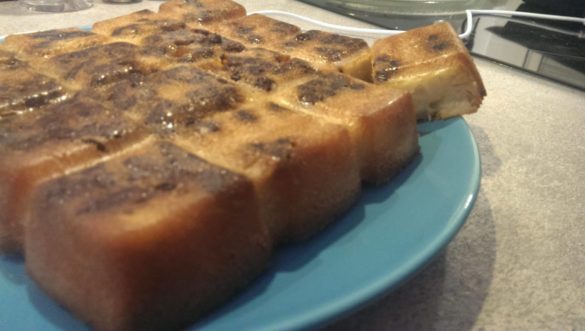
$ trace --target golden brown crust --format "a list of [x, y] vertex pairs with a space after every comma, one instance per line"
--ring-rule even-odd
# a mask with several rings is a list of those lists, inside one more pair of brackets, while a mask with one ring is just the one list
[[362, 180], [371, 183], [382, 183], [394, 176], [418, 151], [418, 139], [414, 112], [409, 94], [398, 90], [391, 90], [370, 84], [342, 74], [334, 73], [322, 73], [307, 78], [303, 81], [289, 86], [276, 94], [275, 101], [293, 109], [312, 115], [343, 126], [349, 131], [352, 141], [352, 145], [358, 158]]
[[245, 104], [234, 112], [218, 113], [183, 131], [175, 138], [180, 145], [215, 163], [247, 176], [255, 184], [261, 209], [261, 215], [276, 242], [283, 240], [299, 240], [307, 237], [321, 229], [332, 220], [334, 216], [347, 209], [355, 200], [360, 189], [360, 173], [348, 133], [343, 127], [267, 102]]
[[245, 16], [246, 12], [245, 8], [237, 3], [229, 0], [223, 0], [219, 1], [213, 0], [170, 0], [160, 5], [159, 12], [162, 16], [174, 18], [185, 22], [190, 26], [195, 27], [207, 26], [207, 27], [219, 25], [225, 21]]
[[27, 34], [11, 35], [6, 37], [2, 45], [2, 47], [30, 60], [45, 58], [90, 47], [104, 43], [108, 40], [106, 37], [76, 28], [50, 30]]
[[84, 316], [96, 330], [155, 330], [185, 327], [197, 315], [225, 300], [259, 273], [266, 263], [272, 244], [264, 225], [259, 221], [253, 186], [246, 178], [211, 164], [169, 143], [155, 143], [117, 156], [106, 162], [69, 176], [53, 180], [43, 185], [36, 196], [31, 222], [27, 224], [26, 259], [29, 273], [44, 289], [79, 315]]
[[261, 47], [307, 61], [320, 70], [330, 70], [339, 71], [363, 80], [369, 81], [371, 74], [371, 60], [369, 47], [364, 40], [327, 32], [314, 30], [302, 32], [297, 26], [279, 21], [259, 14], [255, 14], [236, 19], [216, 27], [218, 32], [252, 47]]
[[216, 27], [217, 31], [221, 34], [243, 43], [252, 47], [261, 47], [272, 50], [278, 50], [278, 45], [284, 40], [294, 38], [297, 34], [301, 33], [301, 29], [297, 26], [262, 15], [258, 14], [253, 14], [228, 21]]
[[486, 94], [481, 78], [473, 61], [467, 50], [454, 31], [448, 23], [442, 23], [415, 29], [393, 36], [378, 40], [372, 46], [373, 68], [372, 78], [375, 83], [406, 90], [412, 92], [418, 119], [445, 118], [475, 112]]
[[147, 35], [177, 30], [186, 28], [186, 24], [182, 21], [176, 19], [164, 17], [149, 10], [143, 10], [126, 15], [117, 17], [107, 20], [96, 22], [92, 28], [92, 32], [101, 35], [109, 37], [114, 40], [124, 41], [139, 44], [142, 39]]
[[43, 181], [92, 164], [107, 157], [145, 138], [145, 133], [128, 119], [116, 115], [111, 110], [92, 100], [74, 97], [66, 101], [39, 109], [29, 113], [8, 117], [0, 120], [0, 180], [1, 184], [0, 195], [0, 231], [4, 238], [0, 238], [0, 246], [5, 246], [11, 250], [19, 250], [24, 240], [23, 226], [30, 208], [30, 197], [36, 186]]

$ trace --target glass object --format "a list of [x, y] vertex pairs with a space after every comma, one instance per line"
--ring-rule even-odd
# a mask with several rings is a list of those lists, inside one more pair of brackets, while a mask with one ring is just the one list
[[465, 17], [464, 12], [467, 9], [483, 9], [492, 8], [498, 4], [507, 0], [300, 0], [300, 1], [371, 23], [391, 29], [400, 30], [406, 30], [440, 21], [445, 21], [450, 22], [453, 26], [457, 26], [462, 23]]
[[93, 6], [93, 0], [18, 0], [20, 4], [30, 11], [47, 12], [69, 12], [83, 10], [89, 8]]
[[415, 15], [448, 15], [457, 12], [461, 12], [468, 8], [481, 8], [486, 1], [482, 0], [435, 0], [431, 1], [427, 0], [364, 0], [360, 1], [344, 0], [330, 0], [329, 3], [339, 5], [349, 9], [379, 14], [392, 14]]
[[124, 4], [137, 3], [143, 1], [141, 0], [102, 0], [105, 2], [109, 3]]

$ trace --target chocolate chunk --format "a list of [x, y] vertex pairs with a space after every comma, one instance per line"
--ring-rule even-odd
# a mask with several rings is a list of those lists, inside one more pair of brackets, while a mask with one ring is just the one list
[[360, 83], [354, 82], [343, 75], [339, 74], [323, 74], [318, 78], [314, 79], [297, 87], [297, 96], [299, 101], [304, 104], [314, 104], [336, 95], [340, 91], [345, 89], [360, 90], [364, 89], [365, 85]]
[[394, 74], [399, 70], [400, 66], [400, 61], [393, 59], [387, 55], [381, 55], [376, 58], [374, 62], [374, 79], [378, 82], [383, 82], [391, 79]]
[[282, 161], [283, 160], [289, 160], [292, 156], [293, 150], [296, 145], [292, 139], [287, 137], [282, 137], [273, 141], [252, 143], [247, 146], [255, 152], [267, 155], [276, 160]]
[[450, 41], [441, 39], [441, 37], [435, 34], [431, 34], [427, 39], [428, 44], [431, 50], [437, 52], [441, 52], [448, 49], [452, 47], [453, 45]]
[[257, 115], [254, 114], [248, 110], [244, 110], [242, 109], [243, 110], [239, 110], [234, 113], [236, 119], [240, 121], [245, 123], [249, 123], [256, 122], [258, 119]]

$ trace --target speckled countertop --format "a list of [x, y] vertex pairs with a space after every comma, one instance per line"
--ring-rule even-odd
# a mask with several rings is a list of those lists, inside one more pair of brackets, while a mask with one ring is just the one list
[[[329, 326], [329, 330], [585, 330], [585, 93], [483, 60], [475, 59], [489, 94], [478, 113], [466, 117], [479, 146], [483, 168], [481, 187], [475, 206], [465, 226], [442, 254], [416, 276], [394, 292], [360, 311]], [[24, 12], [13, 2], [0, 3], [0, 35], [60, 27], [89, 25], [95, 21], [146, 8], [156, 9], [161, 2], [145, 1], [136, 4], [118, 5], [98, 3], [92, 8], [82, 12], [62, 14], [32, 14]], [[284, 9], [335, 23], [363, 27], [367, 25], [298, 2], [285, 0], [263, 1], [242, 1], [249, 11], [264, 9]], [[304, 23], [290, 22], [309, 27]]]

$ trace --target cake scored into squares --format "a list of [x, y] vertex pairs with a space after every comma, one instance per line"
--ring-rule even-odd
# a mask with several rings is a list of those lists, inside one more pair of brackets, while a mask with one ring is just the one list
[[337, 70], [367, 81], [371, 80], [371, 57], [369, 47], [364, 40], [327, 32], [315, 30], [301, 32], [299, 28], [293, 25], [275, 20], [262, 15], [255, 14], [236, 19], [229, 23], [215, 27], [220, 33], [250, 46], [261, 47], [286, 54], [309, 62], [315, 67], [322, 70]]
[[198, 316], [225, 300], [246, 284], [265, 267], [273, 242], [259, 219], [253, 184], [244, 177], [210, 163], [165, 141], [142, 145], [113, 156], [107, 162], [46, 182], [40, 187], [27, 230], [25, 257], [29, 273], [46, 291], [86, 320], [96, 330], [164, 330], [184, 328]]
[[242, 44], [208, 31], [200, 29], [180, 29], [178, 30], [158, 33], [144, 37], [140, 42], [142, 55], [155, 59], [157, 57], [164, 57], [164, 61], [169, 65], [192, 63], [200, 67], [218, 67], [222, 57], [226, 54], [242, 52], [245, 48]]
[[101, 35], [106, 36], [114, 40], [120, 41], [124, 41], [132, 43], [139, 43], [144, 36], [150, 34], [177, 30], [186, 28], [186, 24], [182, 21], [170, 18], [162, 17], [158, 14], [149, 10], [142, 10], [127, 15], [121, 16], [106, 20], [97, 22], [92, 27], [92, 32]]
[[347, 208], [355, 199], [359, 190], [360, 176], [348, 133], [343, 127], [261, 100], [267, 100], [263, 90], [254, 90], [249, 87], [238, 85], [192, 66], [183, 65], [152, 74], [138, 87], [129, 82], [122, 82], [98, 94], [94, 99], [102, 99], [152, 130], [213, 163], [247, 176], [255, 184], [262, 207], [261, 214], [275, 240], [284, 237], [291, 241], [304, 238], [320, 229], [332, 220], [332, 216]]
[[189, 25], [196, 28], [203, 26], [209, 27], [224, 24], [225, 21], [246, 15], [246, 11], [244, 7], [237, 3], [229, 0], [169, 0], [162, 4], [159, 9], [159, 13], [161, 16], [174, 18], [185, 22]]
[[46, 68], [46, 72], [72, 88], [77, 90], [101, 87], [122, 80], [131, 80], [138, 81], [145, 75], [157, 70], [159, 67], [159, 63], [153, 63], [148, 59], [141, 59], [138, 47], [132, 44], [123, 42], [115, 42], [113, 43], [95, 46], [78, 51], [61, 54], [48, 59], [43, 64]]
[[30, 205], [31, 196], [39, 182], [65, 173], [73, 169], [86, 166], [105, 158], [119, 150], [144, 138], [146, 134], [133, 123], [97, 102], [88, 99], [74, 98], [21, 115], [12, 116], [0, 119], [0, 172], [0, 226], [0, 247], [14, 251], [20, 250], [24, 239], [23, 228]]
[[36, 71], [26, 62], [17, 58], [16, 54], [0, 49], [0, 120], [5, 117], [21, 114], [28, 112], [34, 111], [41, 106], [59, 102], [67, 98], [72, 93], [64, 88], [59, 82]]
[[315, 75], [317, 72], [308, 62], [279, 53], [260, 48], [249, 48], [244, 51], [238, 53], [224, 54], [221, 59], [221, 65], [214, 67], [206, 67], [206, 68], [227, 79], [247, 85], [264, 92], [272, 92], [276, 90], [281, 86], [288, 85], [298, 80]]
[[267, 102], [245, 103], [235, 111], [217, 113], [184, 126], [178, 130], [175, 140], [178, 144], [215, 163], [245, 175], [255, 184], [261, 209], [261, 215], [276, 242], [294, 241], [306, 238], [324, 227], [354, 202], [360, 190], [360, 177], [359, 168], [347, 130], [341, 126]]
[[412, 30], [376, 41], [372, 47], [373, 81], [377, 84], [406, 90], [412, 93], [418, 119], [441, 119], [474, 112], [478, 109], [486, 92], [479, 74], [467, 50], [455, 32], [448, 23], [440, 23]]
[[[34, 80], [36, 74], [47, 76], [46, 97], [36, 97], [36, 89], [5, 90], [5, 115], [0, 114], [0, 148], [7, 161], [0, 160], [0, 204], [11, 205], [8, 214], [20, 216], [0, 219], [0, 238], [16, 248], [23, 245], [29, 272], [42, 288], [98, 330], [135, 330], [181, 328], [226, 299], [260, 272], [276, 244], [311, 236], [352, 204], [360, 190], [360, 181], [382, 183], [397, 174], [418, 152], [416, 118], [409, 89], [397, 90], [379, 78], [394, 71], [390, 50], [380, 46], [372, 63], [370, 50], [362, 40], [319, 31], [300, 31], [299, 27], [258, 15], [245, 16], [245, 8], [229, 0], [172, 0], [162, 5], [159, 13], [143, 11], [95, 24], [93, 30], [103, 41], [93, 44], [57, 42], [31, 62], [31, 70], [21, 80]], [[11, 67], [26, 73], [26, 62], [3, 61], [0, 80], [17, 76]], [[441, 39], [429, 36], [404, 47], [420, 47], [424, 40], [435, 42], [431, 48], [447, 50]], [[42, 126], [59, 138], [46, 139], [29, 134]], [[424, 71], [441, 70], [424, 60], [417, 64]], [[425, 87], [429, 80], [412, 76], [403, 78]], [[11, 56], [16, 51], [0, 51], [0, 60]], [[457, 74], [442, 75], [450, 81]], [[442, 117], [457, 113], [441, 111]]]
[[107, 105], [123, 113], [152, 132], [164, 137], [174, 134], [178, 127], [184, 126], [217, 112], [233, 111], [247, 100], [250, 96], [232, 83], [194, 66], [182, 65], [159, 71], [147, 76], [138, 85], [129, 80], [122, 81], [106, 88], [87, 92], [89, 98], [100, 100]]
[[387, 89], [361, 81], [340, 73], [330, 73], [320, 73], [303, 81], [290, 85], [276, 94], [275, 101], [289, 108], [316, 116], [346, 127], [352, 137], [352, 143], [360, 164], [362, 180], [371, 183], [383, 183], [395, 175], [417, 154], [419, 149], [415, 118], [410, 94], [397, 90]]
[[199, 28], [190, 28], [183, 22], [175, 19], [164, 17], [151, 11], [146, 10], [95, 23], [93, 27], [94, 32], [110, 37], [114, 40], [127, 42], [140, 46], [140, 53], [145, 59], [149, 59], [153, 62], [158, 62], [162, 66], [168, 66], [176, 63], [213, 62], [218, 62], [223, 53], [239, 52], [246, 48], [241, 44], [223, 37], [215, 33]]
[[50, 57], [55, 55], [78, 50], [102, 44], [108, 41], [107, 37], [76, 28], [68, 28], [64, 29], [49, 30], [34, 33], [13, 35], [7, 36], [2, 44], [2, 47], [18, 54], [31, 60]]
[[248, 85], [262, 92], [267, 92], [265, 97], [287, 108], [345, 127], [351, 135], [351, 144], [358, 158], [361, 169], [361, 175], [364, 181], [374, 183], [381, 183], [390, 179], [418, 152], [418, 141], [410, 95], [401, 91], [384, 89], [340, 73], [319, 73], [307, 62], [258, 48], [254, 48], [238, 53], [224, 56], [222, 63], [223, 67], [214, 71], [234, 81]]
[[284, 40], [292, 38], [301, 32], [300, 28], [294, 25], [284, 22], [259, 14], [254, 14], [245, 16], [228, 21], [224, 24], [215, 27], [220, 34], [227, 36], [246, 44], [255, 47], [261, 47], [273, 50]]

